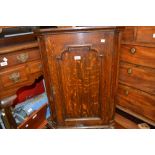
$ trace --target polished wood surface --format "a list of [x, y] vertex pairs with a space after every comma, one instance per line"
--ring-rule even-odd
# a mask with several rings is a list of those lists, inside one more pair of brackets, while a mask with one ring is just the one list
[[138, 129], [139, 128], [138, 125], [134, 122], [130, 120], [125, 117], [124, 117], [121, 115], [117, 113], [115, 115], [115, 129]]
[[[2, 62], [4, 57], [8, 59], [8, 65], [6, 66], [0, 66], [1, 69], [11, 66], [12, 66], [28, 62], [40, 59], [40, 54], [38, 48], [33, 48], [35, 49], [31, 49], [19, 50], [18, 52], [18, 50], [14, 52], [12, 51], [8, 53], [3, 54], [0, 54], [0, 62]], [[2, 51], [0, 52], [2, 53]]]
[[[6, 100], [5, 98], [16, 94], [17, 90], [18, 90], [23, 87], [31, 85], [38, 78], [42, 75], [42, 64], [41, 57], [38, 44], [37, 39], [34, 35], [22, 35], [24, 36], [19, 36], [7, 38], [1, 38], [0, 41], [0, 98], [1, 102]], [[17, 128], [17, 125], [12, 115], [11, 106], [11, 105], [7, 107], [2, 107], [3, 111], [4, 111], [7, 124], [7, 128]], [[4, 61], [7, 61], [6, 65], [3, 66]], [[37, 123], [33, 122], [34, 126], [33, 128], [38, 127], [34, 125]], [[12, 101], [11, 99], [9, 103], [13, 103], [13, 99]], [[39, 126], [40, 121], [37, 121]], [[44, 123], [45, 121], [47, 119], [44, 119]]]
[[133, 26], [127, 26], [126, 28], [125, 26], [123, 33], [122, 31], [121, 42], [126, 41], [124, 42], [129, 41], [131, 41], [129, 42], [134, 41], [136, 32], [136, 28]]
[[121, 106], [131, 110], [136, 113], [148, 118], [154, 121], [155, 121], [155, 96], [133, 88], [129, 87], [125, 85], [119, 84], [118, 91], [117, 100], [117, 104]]
[[154, 47], [143, 46], [139, 46], [131, 45], [122, 44], [121, 46], [121, 50], [120, 59], [122, 61], [128, 62], [130, 63], [139, 65], [148, 67], [153, 68], [155, 68], [155, 56], [154, 52], [155, 53], [154, 49], [155, 49]]
[[146, 68], [141, 66], [137, 66], [132, 64], [124, 63], [120, 63], [120, 69], [119, 78], [119, 82], [127, 85], [141, 90], [145, 92], [149, 93], [153, 95], [155, 95], [155, 70], [151, 68]]
[[28, 72], [25, 67], [25, 65], [19, 65], [21, 66], [9, 68], [9, 70], [5, 70], [0, 72], [1, 82], [2, 85], [5, 90], [5, 88], [8, 89], [8, 87], [13, 86], [15, 85], [13, 84], [18, 84], [16, 85], [20, 84], [20, 83], [28, 80]]
[[155, 27], [148, 26], [144, 26], [140, 27], [132, 26], [134, 27], [126, 27], [123, 33], [122, 34], [121, 46], [120, 59], [119, 82], [118, 90], [116, 99], [117, 107], [118, 108], [138, 118], [155, 126], [155, 114], [154, 116], [155, 110], [155, 55]]
[[0, 91], [1, 91], [0, 95], [0, 99], [2, 99], [9, 96], [14, 95], [19, 88], [30, 85], [41, 75], [42, 75], [42, 66], [41, 57], [39, 49], [39, 46], [36, 37], [33, 35], [27, 35], [23, 36], [19, 36], [8, 38], [4, 38], [0, 39], [0, 63], [3, 63], [5, 58], [7, 61], [7, 65], [3, 66], [4, 65], [0, 65]]
[[87, 128], [95, 127], [99, 126], [106, 127], [112, 123], [114, 116], [114, 93], [116, 90], [116, 80], [117, 70], [113, 70], [117, 65], [118, 53], [117, 55], [118, 49], [118, 31], [113, 27], [98, 28], [90, 27], [86, 28], [87, 27], [74, 28], [47, 30], [43, 30], [38, 33], [42, 55], [44, 67], [44, 75], [46, 83], [48, 95], [52, 108], [52, 120], [56, 122], [58, 128], [65, 128], [82, 128], [89, 127]]
[[150, 26], [146, 27], [148, 26], [141, 26], [143, 27], [138, 27], [137, 30], [137, 34], [136, 41], [139, 42], [140, 42], [155, 43], [155, 28], [153, 25], [152, 27]]

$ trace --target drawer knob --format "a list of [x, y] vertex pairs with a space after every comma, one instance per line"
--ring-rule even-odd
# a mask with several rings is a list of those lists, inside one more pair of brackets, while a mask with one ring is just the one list
[[23, 63], [27, 61], [29, 57], [28, 53], [22, 53], [18, 55], [17, 58], [18, 61]]
[[132, 54], [135, 54], [136, 50], [135, 48], [131, 48], [130, 51]]
[[132, 74], [132, 69], [130, 68], [128, 68], [127, 72], [129, 73], [127, 74]]
[[9, 74], [9, 79], [13, 81], [15, 83], [19, 82], [20, 78], [20, 73], [19, 72], [16, 72], [12, 73], [10, 76]]

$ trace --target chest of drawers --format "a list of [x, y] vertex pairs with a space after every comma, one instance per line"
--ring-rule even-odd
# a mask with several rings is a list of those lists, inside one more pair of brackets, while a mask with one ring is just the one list
[[2, 99], [9, 96], [14, 95], [19, 88], [32, 84], [36, 78], [38, 78], [42, 73], [42, 66], [40, 53], [38, 45], [36, 38], [32, 35], [27, 35], [25, 36], [9, 38], [5, 38], [0, 40], [0, 99]]
[[120, 61], [119, 80], [118, 91], [116, 101], [117, 99], [117, 107], [122, 110], [141, 119], [146, 122], [151, 123], [149, 124], [155, 125], [155, 27], [126, 27], [125, 31], [123, 32], [122, 37], [120, 55]]

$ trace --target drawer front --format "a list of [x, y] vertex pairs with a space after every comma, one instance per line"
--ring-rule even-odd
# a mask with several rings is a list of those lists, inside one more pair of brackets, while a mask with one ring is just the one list
[[136, 46], [130, 45], [121, 45], [121, 49], [120, 60], [129, 62], [135, 64], [137, 64], [153, 68], [155, 68], [155, 48], [147, 47]]
[[19, 66], [15, 68], [16, 67], [9, 69], [5, 70], [1, 72], [0, 73], [0, 79], [2, 83], [2, 85], [5, 89], [6, 88], [10, 86], [14, 86], [15, 84], [19, 84], [28, 80], [28, 72], [25, 66], [26, 65], [21, 65], [23, 66]]
[[137, 42], [143, 42], [146, 43], [144, 42], [148, 43], [150, 42], [151, 43], [155, 43], [155, 27], [138, 27], [137, 32], [137, 39], [136, 37]]
[[[6, 54], [0, 55], [0, 68], [3, 68], [16, 65], [23, 63], [24, 63], [35, 60], [40, 59], [40, 53], [38, 48], [33, 49], [25, 50], [24, 50], [17, 52]], [[7, 63], [5, 66], [5, 62], [6, 60], [4, 59], [7, 59]]]
[[121, 41], [133, 41], [134, 39], [135, 33], [135, 29], [132, 25], [131, 27], [126, 27], [124, 31], [122, 31], [122, 34]]
[[119, 84], [118, 89], [117, 99], [116, 99], [117, 104], [134, 112], [154, 121], [155, 121], [155, 96], [132, 88]]
[[41, 61], [36, 61], [28, 63], [28, 66], [31, 74], [39, 72], [43, 71], [42, 70], [42, 65]]
[[120, 66], [119, 81], [124, 84], [144, 91], [155, 95], [155, 69], [152, 69], [141, 67], [138, 66], [125, 63], [121, 63]]

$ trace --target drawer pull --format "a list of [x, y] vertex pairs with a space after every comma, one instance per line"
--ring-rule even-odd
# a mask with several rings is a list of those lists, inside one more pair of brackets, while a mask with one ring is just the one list
[[155, 33], [153, 33], [153, 38], [155, 38]]
[[34, 119], [37, 117], [37, 114], [36, 114], [31, 118]]
[[135, 48], [131, 48], [130, 51], [132, 54], [135, 54], [136, 50]]
[[132, 74], [132, 69], [130, 68], [127, 70], [128, 74]]
[[18, 61], [23, 63], [27, 61], [29, 57], [28, 53], [22, 53], [18, 55], [17, 58]]
[[9, 74], [9, 79], [13, 81], [15, 83], [19, 82], [20, 78], [20, 73], [19, 72], [16, 72], [12, 73], [10, 76]]

